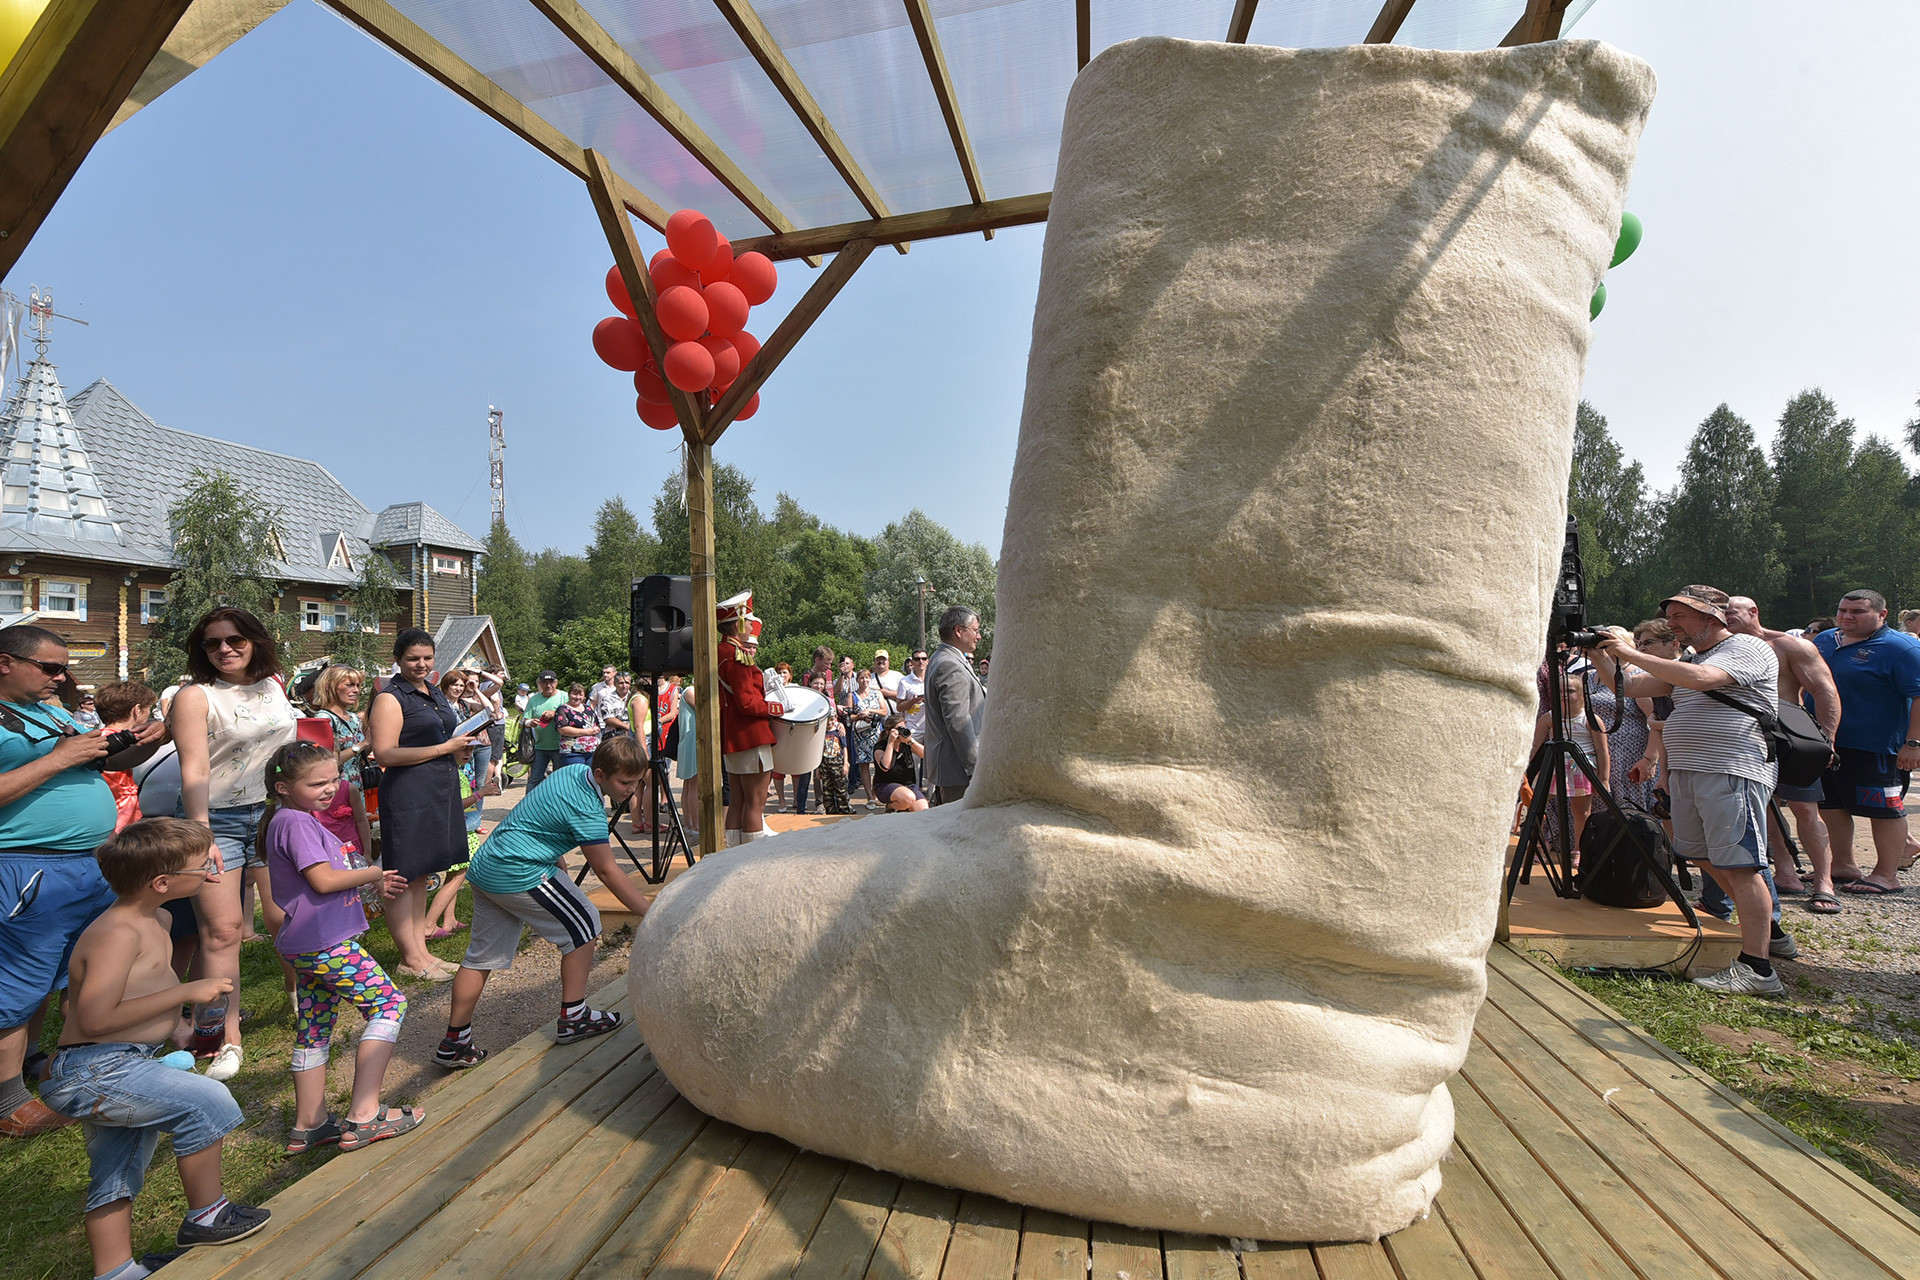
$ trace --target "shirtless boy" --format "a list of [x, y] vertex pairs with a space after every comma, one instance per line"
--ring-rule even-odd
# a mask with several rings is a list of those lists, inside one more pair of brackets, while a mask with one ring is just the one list
[[135, 1280], [149, 1273], [132, 1255], [131, 1210], [162, 1132], [171, 1135], [189, 1211], [175, 1238], [179, 1247], [228, 1243], [252, 1234], [267, 1223], [269, 1210], [230, 1203], [221, 1193], [221, 1140], [244, 1119], [226, 1085], [160, 1061], [176, 1034], [183, 1034], [181, 1005], [204, 1003], [232, 991], [232, 980], [222, 977], [181, 984], [172, 972], [169, 922], [159, 908], [196, 894], [218, 865], [206, 827], [181, 819], [155, 818], [134, 823], [105, 842], [97, 851], [98, 866], [117, 898], [81, 935], [72, 954], [66, 1021], [41, 1099], [55, 1111], [82, 1121], [90, 1164], [90, 1183], [84, 1219], [96, 1277]]

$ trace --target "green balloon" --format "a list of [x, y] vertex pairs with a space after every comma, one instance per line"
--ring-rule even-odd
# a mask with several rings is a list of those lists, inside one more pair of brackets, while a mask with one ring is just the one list
[[1604, 281], [1597, 286], [1590, 303], [1590, 319], [1596, 319], [1603, 309], [1606, 301], [1607, 293]]
[[1643, 231], [1642, 222], [1632, 212], [1625, 212], [1610, 266], [1618, 266], [1633, 254], [1641, 242]]

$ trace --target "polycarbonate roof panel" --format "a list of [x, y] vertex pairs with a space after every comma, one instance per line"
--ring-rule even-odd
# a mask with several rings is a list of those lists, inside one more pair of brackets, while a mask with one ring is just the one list
[[[894, 214], [962, 205], [971, 198], [902, 0], [756, 0], [755, 10], [828, 120]], [[628, 181], [667, 208], [698, 207], [732, 239], [763, 234], [763, 222], [526, 0], [391, 0], [401, 12], [572, 140], [605, 153]], [[862, 220], [863, 208], [712, 0], [584, 0], [593, 16], [786, 217], [801, 228]], [[1066, 97], [1077, 71], [1074, 0], [928, 0], [988, 200], [1050, 190]], [[1091, 52], [1145, 34], [1218, 41], [1226, 34], [1235, 0], [1098, 0], [1091, 8]], [[1249, 42], [1290, 47], [1329, 47], [1362, 40], [1382, 0], [1265, 0], [1254, 13]], [[1430, 48], [1490, 49], [1523, 14], [1526, 0], [1417, 0], [1395, 43]], [[1571, 0], [1561, 26], [1567, 33], [1595, 0]]]
[[709, 0], [586, 0], [589, 11], [639, 64], [795, 225], [803, 227], [854, 221], [869, 215], [733, 29]]

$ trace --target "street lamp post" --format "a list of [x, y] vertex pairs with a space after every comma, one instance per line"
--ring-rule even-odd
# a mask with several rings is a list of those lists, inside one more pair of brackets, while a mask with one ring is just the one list
[[926, 648], [925, 636], [926, 632], [925, 605], [925, 598], [929, 585], [923, 576], [917, 576], [916, 580], [919, 608], [919, 649], [924, 652]]

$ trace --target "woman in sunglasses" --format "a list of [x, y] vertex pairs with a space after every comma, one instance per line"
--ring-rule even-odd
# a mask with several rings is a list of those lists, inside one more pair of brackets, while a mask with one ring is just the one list
[[[180, 815], [210, 827], [225, 873], [263, 864], [256, 852], [256, 834], [265, 804], [265, 766], [275, 751], [296, 737], [296, 716], [281, 681], [276, 645], [260, 621], [245, 609], [222, 607], [199, 619], [188, 640], [187, 661], [195, 682], [182, 688], [170, 707], [169, 726], [178, 751], [182, 783]], [[240, 980], [241, 894], [242, 874], [226, 874], [205, 884], [193, 902], [200, 929], [201, 977]], [[240, 1001], [228, 1001], [224, 1039], [197, 1035], [193, 1047], [197, 1056], [214, 1058], [205, 1073], [214, 1080], [229, 1080], [241, 1066]]]

